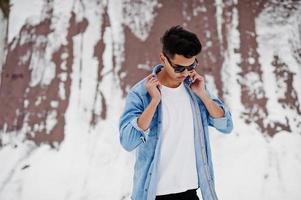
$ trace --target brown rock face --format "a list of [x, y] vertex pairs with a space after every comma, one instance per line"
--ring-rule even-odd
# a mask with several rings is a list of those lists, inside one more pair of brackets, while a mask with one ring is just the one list
[[[27, 139], [33, 140], [38, 144], [44, 142], [52, 144], [55, 142], [61, 142], [64, 138], [64, 123], [65, 125], [64, 114], [69, 103], [70, 85], [71, 80], [70, 77], [73, 61], [73, 43], [72, 38], [85, 30], [88, 24], [86, 19], [80, 22], [75, 22], [75, 13], [73, 13], [69, 21], [69, 26], [67, 38], [67, 44], [61, 46], [52, 56], [52, 60], [55, 64], [55, 77], [47, 87], [39, 85], [35, 86], [31, 86], [30, 80], [32, 75], [30, 65], [33, 60], [32, 56], [45, 56], [45, 50], [48, 44], [46, 39], [40, 43], [38, 39], [45, 38], [52, 32], [51, 28], [51, 21], [52, 11], [49, 4], [49, 14], [50, 18], [47, 18], [35, 26], [25, 25], [22, 28], [18, 37], [13, 40], [8, 46], [6, 61], [3, 68], [1, 80], [0, 97], [0, 109], [1, 113], [0, 124], [0, 128], [6, 132], [17, 132], [25, 129]], [[57, 122], [51, 130], [47, 130], [47, 117], [50, 117]], [[58, 93], [61, 86], [65, 92], [62, 99]], [[65, 58], [60, 57], [64, 52], [68, 52], [68, 56]], [[44, 67], [40, 73], [48, 73]], [[66, 67], [62, 67], [62, 62], [66, 62]], [[62, 79], [61, 75], [66, 75], [66, 78]]]
[[[202, 42], [203, 50], [198, 57], [201, 66], [196, 70], [201, 74], [211, 75], [218, 92], [218, 96], [223, 100], [226, 94], [224, 90], [226, 84], [223, 80], [223, 67], [231, 44], [228, 39], [234, 25], [234, 16], [238, 16], [238, 24], [236, 28], [239, 33], [240, 46], [233, 52], [240, 55], [240, 60], [237, 64], [241, 73], [229, 75], [235, 77], [241, 92], [240, 103], [244, 109], [239, 115], [248, 124], [254, 124], [265, 136], [273, 136], [280, 131], [292, 132], [291, 122], [301, 125], [300, 119], [297, 117], [286, 116], [286, 122], [267, 120], [270, 114], [267, 108], [267, 103], [270, 98], [265, 91], [263, 73], [265, 66], [261, 66], [256, 22], [256, 18], [269, 7], [269, 12], [283, 11], [279, 14], [283, 19], [287, 19], [300, 9], [296, 1], [275, 1], [271, 2], [266, 0], [257, 1], [241, 0], [236, 2], [229, 0], [221, 1], [222, 5], [217, 5], [215, 1], [203, 0], [189, 0], [187, 1], [160, 1], [154, 8], [153, 19], [146, 37], [141, 40], [128, 24], [121, 24], [124, 35], [124, 59], [121, 70], [111, 73], [117, 73], [124, 97], [128, 88], [148, 74], [153, 66], [159, 62], [159, 54], [161, 50], [160, 38], [167, 29], [174, 25], [181, 25], [197, 34]], [[1, 133], [25, 133], [25, 139], [31, 140], [38, 144], [45, 142], [54, 145], [64, 140], [65, 114], [70, 102], [72, 65], [74, 65], [74, 39], [87, 31], [94, 24], [84, 17], [79, 19], [76, 18], [82, 14], [72, 10], [69, 17], [66, 39], [50, 56], [51, 63], [46, 64], [37, 69], [33, 69], [34, 62], [41, 62], [41, 58], [48, 56], [47, 48], [51, 45], [48, 39], [56, 28], [53, 22], [58, 16], [53, 15], [53, 2], [45, 1], [46, 14], [42, 21], [34, 25], [24, 24], [16, 37], [7, 44], [5, 61], [1, 69], [0, 100], [0, 127]], [[99, 18], [101, 25], [100, 31], [95, 33], [100, 39], [94, 43], [93, 57], [98, 63], [96, 92], [94, 97], [91, 115], [90, 126], [94, 127], [102, 120], [108, 120], [108, 105], [111, 99], [107, 99], [100, 87], [104, 78], [103, 71], [104, 67], [103, 56], [105, 52], [106, 44], [104, 38], [106, 28], [113, 26], [114, 22], [109, 13], [108, 7], [103, 5], [99, 1], [98, 5], [103, 11]], [[276, 101], [285, 109], [293, 110], [299, 118], [301, 114], [300, 101], [298, 97], [300, 90], [294, 84], [297, 80], [296, 73], [291, 70], [289, 63], [285, 63], [276, 52], [271, 64], [274, 73], [270, 75], [276, 78], [277, 90], [285, 91]], [[142, 14], [146, 11], [144, 7], [147, 2], [142, 0], [127, 1], [123, 5], [123, 16], [134, 20], [142, 20], [140, 16], [132, 16], [131, 6], [136, 8], [135, 12]], [[301, 64], [301, 47], [292, 42], [292, 53], [296, 63]], [[35, 77], [54, 76], [49, 83], [44, 84], [41, 78]], [[117, 57], [113, 54], [112, 60], [115, 67]], [[80, 71], [89, 66], [84, 66], [81, 62]], [[101, 101], [101, 109], [97, 109], [98, 101]], [[145, 25], [141, 25], [141, 29], [149, 29]], [[82, 44], [89, 38], [82, 38]]]

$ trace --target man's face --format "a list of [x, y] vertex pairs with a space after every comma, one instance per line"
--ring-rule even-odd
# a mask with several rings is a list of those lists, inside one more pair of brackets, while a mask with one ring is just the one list
[[[192, 68], [196, 66], [197, 64], [196, 56], [190, 57], [192, 58], [187, 58], [181, 55], [175, 54], [174, 58], [173, 59], [166, 56], [162, 53], [160, 55], [162, 65], [163, 64], [166, 71], [170, 77], [171, 78], [175, 81], [179, 82], [183, 82], [187, 76], [188, 76], [193, 72]], [[178, 66], [184, 66], [185, 68], [184, 72], [181, 68], [178, 67]], [[190, 71], [187, 70], [189, 69]]]

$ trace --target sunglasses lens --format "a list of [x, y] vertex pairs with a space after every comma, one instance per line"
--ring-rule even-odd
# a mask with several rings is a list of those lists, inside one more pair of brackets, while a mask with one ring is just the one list
[[170, 65], [174, 68], [174, 72], [177, 73], [181, 73], [185, 71], [187, 69], [188, 71], [192, 71], [193, 70], [197, 67], [198, 63], [198, 62], [197, 58], [194, 63], [192, 65], [185, 67], [186, 66], [177, 65], [173, 66], [173, 65], [170, 61], [168, 57], [165, 55], [165, 56], [167, 59]]
[[197, 63], [195, 63], [187, 67], [181, 66], [174, 67], [174, 71], [177, 73], [181, 73], [185, 71], [186, 68], [188, 71], [191, 71], [195, 69], [197, 65]]
[[181, 72], [185, 71], [186, 68], [184, 67], [178, 67], [180, 66], [176, 67], [175, 66], [174, 71], [177, 73], [183, 73]]
[[187, 68], [188, 71], [191, 71], [195, 69], [197, 65], [198, 64], [194, 64], [188, 67]]

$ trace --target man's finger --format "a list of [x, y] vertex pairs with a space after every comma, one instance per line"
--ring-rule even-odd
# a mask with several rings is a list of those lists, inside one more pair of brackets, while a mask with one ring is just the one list
[[147, 76], [147, 80], [150, 80], [153, 76], [153, 74], [151, 74]]
[[153, 77], [147, 82], [152, 83], [156, 80], [154, 77]]

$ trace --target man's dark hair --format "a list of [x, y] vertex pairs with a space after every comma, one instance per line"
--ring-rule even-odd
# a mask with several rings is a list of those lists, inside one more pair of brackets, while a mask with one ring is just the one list
[[178, 25], [172, 27], [164, 33], [163, 37], [161, 38], [161, 42], [163, 46], [162, 51], [169, 57], [173, 59], [175, 54], [181, 55], [187, 58], [191, 58], [191, 57], [195, 56], [201, 52], [202, 46], [197, 36], [193, 33], [184, 29], [184, 28]]

